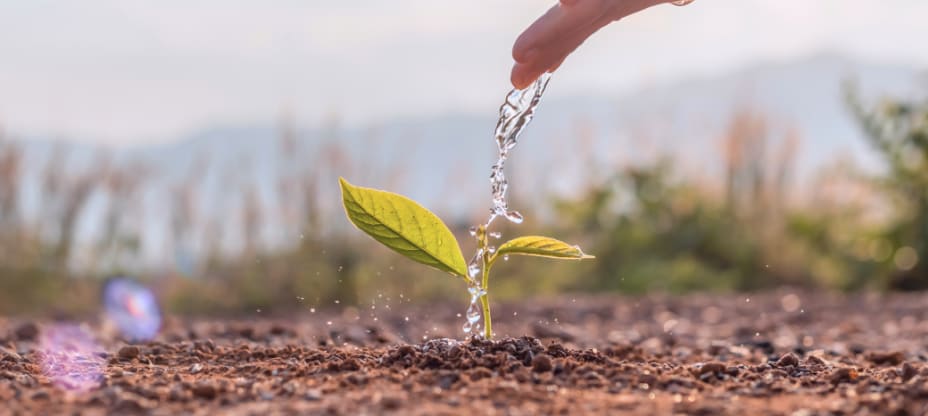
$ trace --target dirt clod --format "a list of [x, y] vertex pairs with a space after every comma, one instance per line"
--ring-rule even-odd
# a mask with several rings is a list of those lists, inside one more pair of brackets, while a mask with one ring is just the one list
[[791, 353], [787, 353], [782, 356], [777, 360], [776, 365], [778, 367], [793, 367], [799, 365], [799, 359], [795, 354]]
[[854, 382], [859, 378], [859, 374], [856, 369], [848, 368], [840, 368], [833, 371], [829, 377], [829, 381], [833, 384], [838, 385], [836, 384]]
[[205, 399], [210, 400], [215, 399], [218, 393], [216, 387], [212, 383], [206, 382], [202, 382], [195, 384], [191, 390], [192, 394], [196, 397]]
[[895, 351], [891, 352], [871, 352], [867, 354], [867, 360], [874, 364], [879, 365], [893, 365], [893, 366], [901, 364], [905, 359], [905, 354], [900, 351]]
[[918, 375], [919, 371], [915, 366], [908, 362], [905, 362], [902, 366], [900, 373], [902, 380], [907, 382], [913, 378]]
[[140, 355], [140, 348], [137, 346], [132, 345], [128, 346], [125, 346], [119, 349], [117, 356], [121, 359], [126, 360], [130, 360], [136, 358]]
[[532, 367], [533, 371], [541, 373], [542, 372], [550, 372], [553, 368], [553, 363], [550, 357], [544, 354], [541, 354], [534, 357], [532, 361]]
[[22, 341], [34, 341], [37, 339], [39, 332], [39, 328], [37, 324], [33, 322], [25, 322], [16, 327], [14, 331], [14, 334], [17, 340]]
[[726, 370], [726, 365], [722, 363], [718, 362], [711, 362], [707, 363], [701, 364], [696, 365], [693, 369], [694, 374], [702, 378], [708, 375], [722, 375]]

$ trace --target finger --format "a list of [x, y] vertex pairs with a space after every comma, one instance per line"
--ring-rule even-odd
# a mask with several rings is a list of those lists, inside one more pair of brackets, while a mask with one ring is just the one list
[[603, 0], [567, 0], [551, 8], [524, 31], [517, 39], [513, 47], [513, 58], [518, 62], [524, 62], [531, 59], [538, 49], [542, 49], [548, 44], [555, 42], [558, 38], [562, 38], [574, 33], [577, 29], [586, 27], [599, 19], [608, 8], [603, 6]]
[[523, 62], [517, 62], [513, 68], [511, 79], [513, 85], [517, 88], [524, 88], [546, 71], [554, 71], [561, 65], [568, 55], [578, 48], [583, 42], [599, 29], [610, 22], [609, 17], [603, 17], [592, 24], [578, 30], [566, 37], [550, 45], [527, 61]]
[[511, 78], [511, 83], [515, 89], [523, 89], [527, 87], [542, 74], [544, 73], [544, 69], [540, 69], [530, 65], [522, 63], [517, 63], [512, 67]]
[[553, 72], [557, 70], [563, 63], [566, 59], [566, 55], [565, 57], [561, 59], [548, 70], [549, 72]]

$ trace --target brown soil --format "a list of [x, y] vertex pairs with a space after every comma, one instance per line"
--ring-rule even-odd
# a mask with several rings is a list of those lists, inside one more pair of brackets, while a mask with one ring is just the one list
[[441, 338], [459, 334], [461, 319], [446, 304], [427, 308], [403, 304], [374, 310], [349, 308], [302, 314], [286, 319], [256, 319], [231, 321], [171, 319], [156, 342], [130, 345], [107, 335], [105, 327], [89, 326], [102, 346], [83, 356], [61, 341], [57, 350], [40, 349], [42, 336], [58, 330], [55, 323], [0, 320], [0, 414], [380, 414], [682, 414], [797, 415], [928, 414], [928, 298], [924, 295], [866, 295], [847, 297], [805, 293], [780, 292], [760, 295], [623, 298], [617, 297], [543, 299], [494, 306], [499, 341], [468, 340], [460, 343]]

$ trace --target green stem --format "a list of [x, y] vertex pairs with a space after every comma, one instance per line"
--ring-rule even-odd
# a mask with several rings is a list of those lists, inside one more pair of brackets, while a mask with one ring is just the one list
[[[490, 340], [492, 337], [492, 326], [490, 309], [488, 297], [489, 268], [490, 269], [489, 259], [491, 255], [486, 249], [483, 255], [482, 289], [484, 293], [480, 298], [483, 311], [484, 321], [484, 335], [485, 339]], [[484, 232], [484, 247], [488, 246], [486, 239], [486, 232]]]
[[489, 303], [488, 299], [488, 295], [484, 295], [480, 297], [480, 299], [482, 305], [484, 317], [484, 325], [485, 329], [484, 336], [489, 341], [492, 337], [492, 328]]

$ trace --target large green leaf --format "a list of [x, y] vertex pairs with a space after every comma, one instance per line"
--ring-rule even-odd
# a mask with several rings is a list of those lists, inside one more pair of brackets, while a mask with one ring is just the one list
[[526, 236], [516, 238], [505, 243], [499, 247], [490, 262], [492, 263], [501, 257], [511, 255], [524, 255], [563, 259], [578, 260], [594, 258], [594, 256], [587, 255], [581, 251], [579, 247], [551, 238], [540, 236]]
[[344, 178], [340, 178], [344, 208], [349, 219], [355, 226], [386, 246], [413, 260], [462, 277], [466, 276], [466, 262], [454, 236], [445, 224], [434, 214], [411, 199], [394, 193], [351, 185]]

